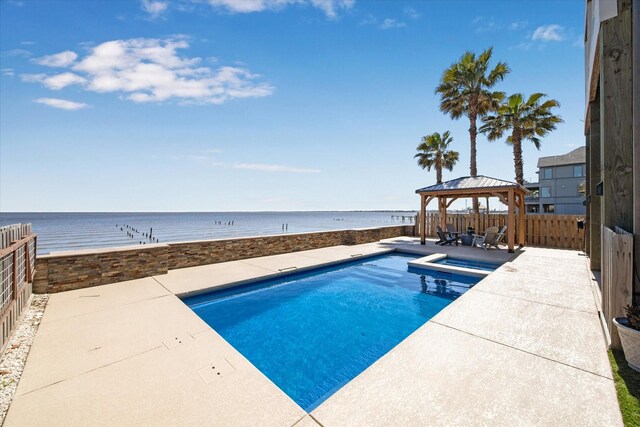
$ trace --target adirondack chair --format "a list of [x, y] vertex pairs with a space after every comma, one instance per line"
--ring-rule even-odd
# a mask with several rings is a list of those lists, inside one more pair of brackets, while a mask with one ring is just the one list
[[499, 228], [494, 226], [486, 229], [484, 234], [480, 235], [474, 235], [474, 239], [471, 246], [479, 246], [486, 250], [488, 248], [492, 246], [497, 247], [495, 248], [500, 249], [498, 245], [504, 237], [505, 232], [507, 227], [503, 226]]
[[454, 243], [458, 246], [459, 242], [458, 243], [459, 237], [457, 233], [454, 235], [444, 232], [440, 226], [437, 226], [437, 233], [440, 240], [434, 243], [442, 245]]

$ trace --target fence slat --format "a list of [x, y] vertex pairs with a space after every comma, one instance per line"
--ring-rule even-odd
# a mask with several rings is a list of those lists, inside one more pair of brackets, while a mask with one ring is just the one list
[[35, 271], [36, 237], [31, 231], [31, 224], [16, 224], [16, 225], [0, 227], [0, 354], [2, 354], [8, 343], [12, 333], [16, 327], [21, 314], [30, 300], [31, 292], [31, 282]]
[[[525, 240], [528, 245], [579, 250], [583, 249], [584, 229], [577, 229], [577, 220], [582, 217], [570, 215], [529, 214], [525, 216]], [[507, 224], [507, 213], [476, 214], [456, 213], [447, 213], [447, 223], [453, 224], [459, 232], [466, 232], [468, 227], [472, 226], [477, 234], [481, 234], [488, 228], [494, 226], [500, 227]], [[439, 212], [426, 212], [426, 236], [431, 237], [437, 237], [436, 228], [439, 224]], [[516, 218], [516, 239], [517, 237], [518, 223]]]
[[625, 315], [624, 307], [632, 303], [632, 269], [633, 247], [633, 235], [617, 227], [615, 232], [602, 224], [602, 251], [601, 274], [602, 290], [601, 307], [611, 338], [611, 347], [621, 349], [620, 339], [616, 329], [613, 325], [613, 318]]

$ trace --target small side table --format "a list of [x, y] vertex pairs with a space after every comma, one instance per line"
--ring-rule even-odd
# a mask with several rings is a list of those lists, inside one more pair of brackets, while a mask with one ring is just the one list
[[474, 239], [473, 235], [463, 234], [461, 234], [460, 239], [462, 245], [465, 246], [471, 246]]

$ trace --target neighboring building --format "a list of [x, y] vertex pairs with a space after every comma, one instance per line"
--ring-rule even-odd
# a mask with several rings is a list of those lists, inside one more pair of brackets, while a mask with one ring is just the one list
[[587, 212], [585, 206], [586, 172], [585, 164], [586, 158], [586, 148], [583, 146], [563, 155], [544, 157], [538, 159], [538, 183], [525, 183], [525, 187], [531, 192], [525, 198], [527, 213], [540, 213], [583, 215]]

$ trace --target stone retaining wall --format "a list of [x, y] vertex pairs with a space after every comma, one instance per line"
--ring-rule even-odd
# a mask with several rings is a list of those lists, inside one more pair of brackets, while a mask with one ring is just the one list
[[146, 245], [133, 247], [61, 252], [57, 254], [40, 256], [36, 257], [36, 273], [33, 284], [33, 293], [52, 293], [101, 285], [166, 273], [168, 269], [168, 261], [169, 245]]
[[266, 236], [135, 246], [131, 247], [61, 252], [36, 257], [36, 273], [33, 284], [33, 293], [52, 293], [101, 285], [167, 273], [169, 269], [182, 268], [313, 249], [332, 246], [361, 244], [404, 235], [414, 236], [414, 225], [400, 225], [387, 227]]

